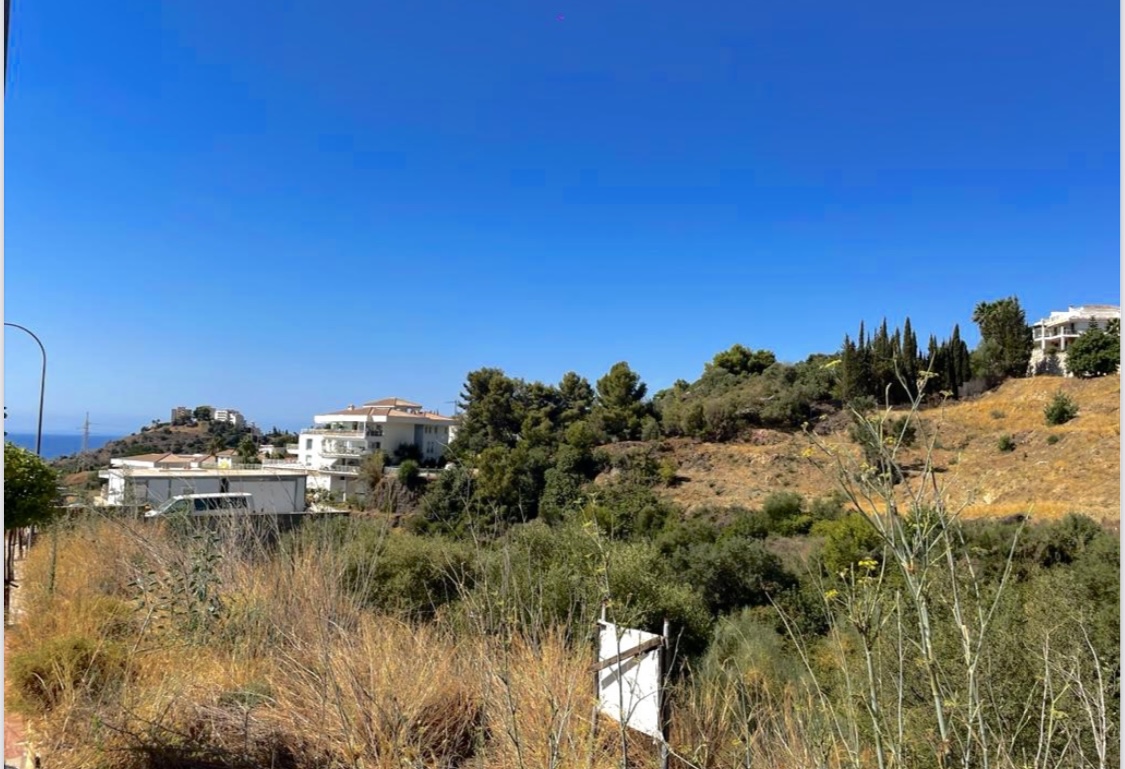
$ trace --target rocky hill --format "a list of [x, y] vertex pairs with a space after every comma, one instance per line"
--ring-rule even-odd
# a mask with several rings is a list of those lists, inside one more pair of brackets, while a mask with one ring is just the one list
[[[964, 508], [966, 516], [1029, 513], [1040, 520], [1078, 511], [1112, 525], [1120, 518], [1120, 376], [1089, 380], [1044, 377], [1009, 381], [992, 392], [924, 411], [921, 416], [938, 437], [933, 458], [950, 503]], [[810, 443], [806, 435], [760, 429], [736, 443], [702, 443], [680, 438], [661, 442], [657, 451], [677, 467], [678, 482], [661, 493], [690, 511], [706, 506], [758, 505], [766, 497], [781, 489], [818, 497], [834, 490], [834, 478], [805, 455]], [[1042, 409], [1060, 388], [1078, 403], [1079, 413], [1076, 419], [1060, 426], [1047, 426]], [[846, 433], [846, 421], [833, 419], [836, 423], [823, 438], [831, 446], [855, 448]], [[1002, 436], [1009, 437], [1015, 449], [1001, 450]], [[921, 458], [917, 450], [907, 460]]]

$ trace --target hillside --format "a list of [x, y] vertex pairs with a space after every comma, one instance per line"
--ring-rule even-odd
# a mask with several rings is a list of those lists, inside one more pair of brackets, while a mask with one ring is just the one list
[[[938, 432], [938, 447], [934, 458], [952, 505], [966, 505], [966, 515], [1005, 515], [1028, 512], [1037, 518], [1054, 518], [1074, 510], [1111, 524], [1120, 518], [1120, 377], [1114, 376], [1089, 381], [1048, 377], [1009, 381], [992, 392], [923, 412], [922, 418]], [[805, 435], [758, 429], [749, 441], [734, 443], [702, 443], [680, 438], [662, 442], [662, 453], [677, 463], [680, 482], [662, 493], [690, 511], [708, 505], [756, 505], [776, 490], [791, 490], [804, 495], [820, 496], [833, 490], [833, 480], [801, 454], [810, 445]], [[1076, 419], [1062, 426], [1047, 427], [1042, 408], [1059, 388], [1076, 400], [1081, 411]], [[842, 425], [825, 437], [828, 444], [850, 445]], [[1003, 452], [997, 447], [1003, 434], [1009, 434], [1016, 443], [1015, 451]], [[1047, 442], [1050, 435], [1059, 436], [1053, 446]]]
[[107, 443], [98, 449], [81, 454], [57, 458], [52, 464], [63, 473], [67, 474], [107, 467], [111, 457], [119, 457], [150, 453], [202, 453], [208, 451], [217, 435], [221, 438], [226, 448], [235, 448], [243, 437], [250, 432], [246, 429], [236, 430], [225, 425], [217, 433], [210, 422], [202, 422], [195, 425], [170, 425], [165, 423], [143, 428], [141, 431]]

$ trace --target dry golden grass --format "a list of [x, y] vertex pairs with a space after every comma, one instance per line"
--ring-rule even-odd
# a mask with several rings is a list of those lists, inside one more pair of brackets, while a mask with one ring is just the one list
[[[134, 523], [95, 519], [60, 534], [54, 558], [50, 540], [40, 541], [28, 560], [27, 597], [30, 621], [12, 644], [14, 655], [33, 651], [52, 637], [80, 635], [99, 645], [114, 643], [125, 657], [125, 673], [118, 683], [95, 691], [72, 687], [54, 708], [33, 719], [46, 766], [136, 769], [271, 766], [304, 767], [486, 767], [575, 766], [606, 769], [620, 765], [618, 736], [611, 728], [594, 729], [590, 649], [568, 646], [563, 632], [536, 634], [536, 641], [399, 621], [360, 609], [340, 588], [339, 567], [330, 550], [312, 550], [270, 559], [247, 559], [225, 552], [220, 568], [224, 614], [206, 634], [190, 634], [156, 621], [151, 606], [132, 600], [132, 577], [181, 569], [183, 554], [160, 528]], [[631, 748], [635, 756], [654, 757], [642, 743]], [[98, 609], [106, 601], [114, 601], [114, 613]], [[54, 590], [47, 588], [54, 560]]]
[[[1045, 377], [1011, 381], [982, 396], [921, 412], [928, 428], [937, 431], [939, 445], [933, 456], [951, 505], [971, 516], [999, 516], [1030, 512], [1035, 518], [1048, 519], [1079, 511], [1108, 524], [1120, 520], [1120, 376], [1090, 380]], [[684, 481], [664, 493], [690, 511], [704, 506], [757, 505], [775, 491], [792, 491], [814, 498], [834, 491], [834, 478], [801, 455], [810, 444], [804, 436], [764, 430], [755, 433], [756, 443], [710, 444], [677, 439], [665, 443]], [[1079, 416], [1065, 425], [1048, 427], [1042, 410], [1059, 388], [1079, 404]], [[1001, 452], [998, 447], [1001, 435], [1010, 435], [1017, 445], [1013, 452]], [[837, 432], [824, 439], [837, 447], [850, 445], [845, 436]], [[905, 453], [907, 461], [920, 458], [917, 451]], [[1053, 446], [1046, 441], [1051, 434], [1059, 437]]]

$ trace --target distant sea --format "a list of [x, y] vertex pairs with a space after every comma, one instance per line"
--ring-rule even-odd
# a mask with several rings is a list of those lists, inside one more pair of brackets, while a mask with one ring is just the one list
[[[45, 459], [52, 459], [62, 456], [78, 453], [82, 448], [83, 438], [81, 434], [55, 434], [43, 433], [42, 438], [42, 454]], [[5, 439], [32, 451], [35, 451], [36, 433], [19, 433], [9, 432]], [[92, 451], [111, 441], [123, 437], [116, 435], [100, 435], [90, 434], [87, 449]]]

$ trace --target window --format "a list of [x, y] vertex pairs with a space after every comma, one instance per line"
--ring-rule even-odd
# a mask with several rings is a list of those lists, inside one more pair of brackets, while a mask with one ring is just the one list
[[380, 441], [376, 441], [375, 443], [374, 441], [374, 448], [378, 451], [381, 447], [381, 443]]
[[313, 439], [309, 438], [307, 439], [306, 440], [306, 447], [305, 445], [306, 450], [312, 450], [312, 447]]

